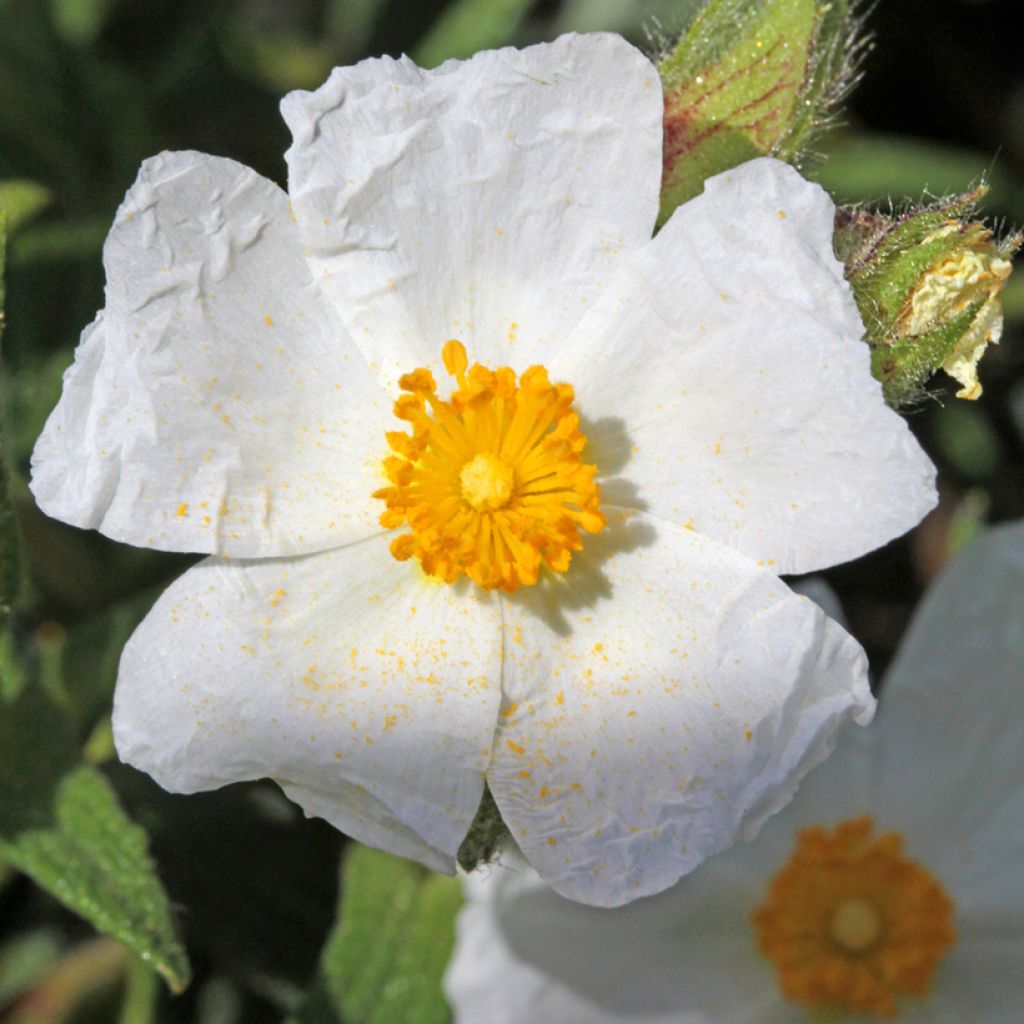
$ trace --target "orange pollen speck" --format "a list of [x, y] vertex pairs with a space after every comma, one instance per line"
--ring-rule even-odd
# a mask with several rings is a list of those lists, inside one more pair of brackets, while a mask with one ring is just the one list
[[422, 367], [402, 376], [398, 382], [404, 393], [395, 403], [394, 414], [411, 425], [411, 433], [392, 431], [385, 435], [393, 454], [382, 461], [391, 485], [374, 492], [387, 505], [379, 520], [387, 528], [411, 527], [391, 543], [391, 553], [399, 560], [417, 557], [428, 574], [450, 583], [465, 575], [485, 589], [514, 590], [537, 582], [542, 565], [563, 573], [582, 544], [580, 531], [596, 533], [607, 524], [600, 510], [595, 468], [579, 458], [586, 442], [573, 407], [574, 392], [570, 385], [550, 383], [546, 368], [533, 365], [518, 378], [508, 366], [493, 370], [468, 362], [463, 344], [449, 340], [442, 349], [443, 364], [458, 385], [447, 402], [438, 398], [432, 372]]
[[956, 937], [952, 924], [953, 900], [926, 869], [903, 855], [903, 838], [894, 832], [874, 837], [872, 819], [865, 817], [839, 823], [831, 833], [819, 826], [801, 831], [794, 854], [770, 884], [766, 900], [752, 914], [760, 950], [774, 963], [784, 996], [809, 1006], [827, 1006], [891, 1017], [898, 1013], [897, 997], [925, 995], [937, 965]]

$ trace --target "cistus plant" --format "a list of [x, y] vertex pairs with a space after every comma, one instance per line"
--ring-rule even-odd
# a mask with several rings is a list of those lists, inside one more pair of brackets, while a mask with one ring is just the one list
[[[948, 680], [1004, 648], [1020, 618], [1004, 584], [1018, 562], [1019, 530], [967, 549], [955, 572], [975, 588], [969, 615], [911, 634], [912, 671], [886, 666], [930, 577], [983, 521], [1024, 517], [1014, 228], [1013, 150], [990, 166], [992, 94], [976, 103], [978, 156], [867, 134], [850, 92], [902, 30], [889, 11], [835, 0], [647, 0], [641, 5], [470, 1], [188, 5], [0, 0], [0, 274], [6, 269], [0, 544], [0, 1014], [18, 1024], [118, 1020], [126, 1024], [376, 1024], [632, 1020], [722, 1021], [852, 1011], [871, 1019], [953, 1005], [966, 1020], [1020, 994], [1015, 975], [982, 987], [948, 979], [985, 977], [971, 931], [996, 899], [1004, 935], [1018, 935], [1021, 908], [962, 864], [1013, 881], [1013, 847], [990, 805], [1018, 776], [1005, 674], [989, 670], [968, 701]], [[912, 20], [923, 41], [934, 31], [966, 67], [986, 11], [970, 8], [971, 32], [952, 33], [943, 3]], [[986, 78], [978, 75], [938, 108], [949, 133]], [[950, 778], [979, 795], [979, 816], [942, 810]], [[808, 600], [807, 572], [826, 573], [847, 611]], [[906, 94], [924, 100], [905, 46]], [[893, 89], [885, 111], [915, 124]]]

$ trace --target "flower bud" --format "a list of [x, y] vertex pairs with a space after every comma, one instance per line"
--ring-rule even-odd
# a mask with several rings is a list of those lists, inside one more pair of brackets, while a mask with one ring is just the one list
[[988, 188], [982, 187], [919, 209], [888, 215], [843, 209], [837, 213], [834, 243], [837, 256], [844, 261], [872, 350], [872, 369], [891, 405], [901, 406], [918, 398], [927, 379], [940, 368], [956, 379], [961, 386], [956, 397], [975, 400], [983, 393], [976, 367], [988, 344], [1000, 340], [1003, 317], [999, 294], [1011, 271], [1010, 258], [1022, 241], [1020, 234], [997, 242], [983, 222], [969, 219]]
[[701, 192], [705, 179], [758, 156], [773, 155], [797, 165], [814, 131], [823, 126], [852, 83], [865, 42], [847, 0], [710, 0], [675, 45], [667, 48], [658, 64], [665, 96], [663, 168], [660, 220], [665, 222], [677, 206]]

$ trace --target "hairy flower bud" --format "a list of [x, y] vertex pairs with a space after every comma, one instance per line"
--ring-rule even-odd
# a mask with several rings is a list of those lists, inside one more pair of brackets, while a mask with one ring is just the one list
[[798, 164], [814, 131], [826, 124], [832, 111], [853, 83], [865, 40], [846, 0], [710, 0], [675, 44], [667, 47], [658, 65], [664, 88], [665, 107], [661, 220], [666, 220], [677, 206], [701, 192], [705, 179], [755, 157], [770, 155]]
[[983, 187], [903, 214], [882, 214], [846, 209], [837, 214], [834, 244], [837, 256], [844, 261], [866, 329], [866, 339], [872, 348], [872, 367], [891, 405], [904, 405], [918, 397], [926, 380], [940, 368], [960, 382], [959, 398], [976, 399], [983, 393], [976, 367], [988, 344], [1000, 340], [1003, 316], [999, 295], [1012, 269], [1010, 258], [1022, 241], [1018, 234], [998, 242], [984, 223], [970, 218], [987, 189]]

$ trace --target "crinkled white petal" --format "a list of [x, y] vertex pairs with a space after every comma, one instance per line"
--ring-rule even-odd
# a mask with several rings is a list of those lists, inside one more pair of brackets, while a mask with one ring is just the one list
[[188, 152], [166, 153], [146, 161], [120, 209], [104, 250], [107, 306], [84, 333], [64, 389], [33, 454], [32, 488], [44, 512], [77, 526], [95, 528], [120, 541], [169, 550], [256, 556], [291, 554], [337, 546], [376, 533], [379, 508], [369, 495], [383, 483], [380, 456], [387, 454], [383, 431], [391, 426], [390, 403], [312, 278], [283, 191], [235, 161]]
[[167, 590], [125, 646], [114, 703], [114, 736], [120, 757], [174, 792], [192, 792], [265, 776], [275, 779], [296, 802], [354, 837], [451, 872], [455, 853], [479, 805], [499, 701], [500, 611], [495, 601], [430, 581], [390, 557], [387, 537], [379, 536], [349, 547], [305, 557], [241, 562], [208, 559], [187, 572]]
[[761, 158], [707, 181], [704, 194], [681, 207], [649, 246], [629, 257], [627, 266], [567, 342], [551, 369], [553, 378], [574, 384], [580, 414], [599, 423], [597, 463], [606, 476], [610, 467], [634, 487], [629, 503], [707, 534], [784, 573], [807, 572], [856, 557], [888, 541], [917, 523], [935, 502], [934, 469], [899, 416], [885, 405], [879, 385], [871, 376], [861, 320], [831, 245], [834, 207], [824, 192], [782, 162]]
[[657, 212], [661, 169], [662, 97], [658, 72], [642, 54], [616, 35], [563, 36], [551, 44], [486, 52], [424, 72], [407, 59], [378, 58], [336, 70], [317, 92], [292, 92], [281, 105], [295, 140], [288, 153], [289, 189], [303, 239], [317, 275], [369, 359], [389, 381], [417, 366], [437, 365], [442, 344], [454, 337], [465, 343], [472, 361], [523, 368], [547, 358], [605, 286], [620, 253], [648, 242]]
[[838, 728], [851, 718], [867, 722], [873, 709], [862, 649], [811, 601], [794, 595], [774, 575], [717, 541], [643, 514], [610, 510], [610, 529], [589, 539], [568, 576], [525, 590], [504, 602], [503, 705], [488, 779], [503, 816], [528, 859], [558, 892], [583, 902], [611, 906], [663, 890], [715, 852], [756, 833], [763, 821], [789, 801], [800, 778], [831, 751]]
[[966, 548], [943, 574], [927, 596], [886, 680], [876, 740], [876, 779], [899, 780], [880, 789], [876, 799], [893, 827], [900, 827], [926, 851], [935, 873], [951, 888], [961, 910], [989, 923], [1004, 922], [1024, 941], [1024, 645], [1024, 523], [997, 528]]

